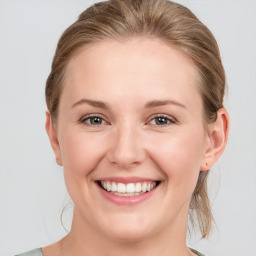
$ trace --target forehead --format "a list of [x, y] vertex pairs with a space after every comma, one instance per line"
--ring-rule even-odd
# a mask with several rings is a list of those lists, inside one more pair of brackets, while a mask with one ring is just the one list
[[82, 49], [72, 58], [67, 67], [66, 72], [66, 79], [64, 85], [64, 91], [66, 95], [72, 101], [78, 100], [84, 94], [88, 97], [104, 97], [113, 100], [114, 97], [125, 100], [134, 99], [134, 96], [138, 97], [142, 97], [142, 100], [152, 100], [152, 97], [158, 98], [162, 98], [168, 94], [176, 98], [176, 100], [183, 100], [190, 97], [192, 93], [198, 94], [198, 88], [197, 84], [198, 78], [198, 74], [196, 69], [192, 62], [181, 52], [158, 39], [148, 38], [134, 38], [121, 42], [113, 40], [108, 40], [96, 43]]

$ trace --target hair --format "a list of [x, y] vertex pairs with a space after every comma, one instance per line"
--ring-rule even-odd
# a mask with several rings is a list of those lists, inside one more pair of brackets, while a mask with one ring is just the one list
[[[110, 0], [97, 3], [93, 5], [80, 14], [76, 22], [66, 29], [59, 40], [52, 64], [51, 70], [46, 83], [46, 89], [45, 93], [47, 106], [50, 112], [53, 124], [56, 122], [58, 114], [58, 108], [67, 66], [71, 59], [81, 49], [91, 44], [109, 39], [118, 40], [128, 40], [133, 37], [140, 37], [157, 38], [177, 49], [188, 57], [193, 63], [199, 74], [199, 89], [203, 102], [205, 119], [207, 123], [215, 122], [217, 115], [217, 111], [223, 107], [223, 101], [226, 83], [225, 74], [216, 40], [208, 28], [187, 8], [179, 4], [166, 0]], [[207, 179], [209, 171], [201, 171], [199, 175], [197, 184], [192, 196], [190, 204], [190, 217], [193, 224], [195, 215], [203, 238], [207, 237], [210, 232], [213, 220], [210, 203], [207, 191]]]

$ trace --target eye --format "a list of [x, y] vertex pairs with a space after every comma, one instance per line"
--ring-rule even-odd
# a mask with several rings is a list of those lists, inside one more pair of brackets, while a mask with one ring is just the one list
[[158, 115], [160, 116], [155, 116], [154, 118], [150, 120], [149, 124], [154, 125], [161, 126], [165, 126], [175, 123], [175, 120], [174, 119], [164, 115]]
[[89, 116], [82, 118], [81, 122], [86, 124], [87, 125], [98, 126], [106, 123], [103, 118], [102, 118], [98, 116]]

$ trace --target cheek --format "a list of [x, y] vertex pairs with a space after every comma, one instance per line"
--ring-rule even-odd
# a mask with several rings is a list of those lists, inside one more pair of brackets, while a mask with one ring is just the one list
[[105, 143], [104, 142], [104, 138], [100, 138], [100, 135], [96, 136], [93, 134], [84, 133], [81, 129], [81, 131], [70, 131], [65, 132], [65, 137], [63, 137], [61, 147], [63, 164], [65, 172], [69, 172], [73, 175], [78, 177], [88, 175], [97, 165], [100, 161], [104, 154], [105, 149], [104, 148]]
[[[158, 139], [158, 147], [152, 147], [151, 154], [153, 159], [168, 178], [168, 182], [182, 186], [191, 183], [192, 188], [196, 184], [197, 178], [200, 170], [200, 166], [203, 155], [204, 140], [203, 136], [203, 132], [190, 130], [189, 132], [178, 133], [174, 134], [167, 134], [163, 137]], [[152, 144], [156, 145], [155, 143]]]
[[88, 134], [81, 130], [77, 131], [77, 130], [70, 129], [63, 132], [63, 136], [60, 141], [61, 141], [61, 148], [63, 164], [64, 176], [66, 186], [70, 196], [76, 205], [81, 205], [81, 201], [88, 208], [87, 202], [89, 202], [91, 183], [92, 182], [90, 173], [97, 168], [97, 166], [103, 157], [105, 152], [104, 145], [105, 145], [104, 141], [105, 139], [100, 136], [95, 136], [95, 134]]

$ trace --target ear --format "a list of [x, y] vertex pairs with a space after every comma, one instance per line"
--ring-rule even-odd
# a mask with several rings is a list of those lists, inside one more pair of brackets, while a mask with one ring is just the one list
[[46, 122], [45, 126], [50, 142], [55, 155], [56, 161], [58, 165], [62, 166], [62, 160], [60, 147], [56, 130], [53, 125], [51, 116], [49, 111], [47, 108], [46, 115]]
[[209, 144], [206, 149], [203, 159], [200, 170], [203, 171], [207, 171], [215, 164], [222, 154], [226, 146], [227, 142], [228, 135], [229, 129], [229, 117], [227, 112], [225, 108], [222, 108], [218, 110], [217, 114], [217, 118], [215, 122], [209, 125], [209, 131], [208, 135], [209, 139]]

